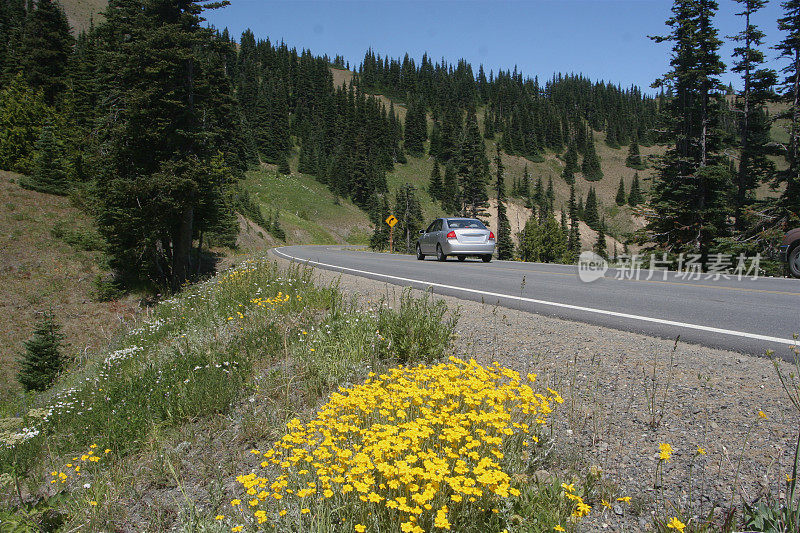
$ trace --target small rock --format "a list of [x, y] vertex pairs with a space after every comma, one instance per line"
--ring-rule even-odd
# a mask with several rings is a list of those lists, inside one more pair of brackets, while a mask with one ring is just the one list
[[623, 511], [622, 507], [618, 504], [616, 504], [613, 506], [613, 510], [616, 515], [621, 516], [623, 515]]
[[542, 469], [535, 471], [534, 476], [535, 480], [540, 483], [546, 483], [550, 481], [551, 475], [547, 470]]

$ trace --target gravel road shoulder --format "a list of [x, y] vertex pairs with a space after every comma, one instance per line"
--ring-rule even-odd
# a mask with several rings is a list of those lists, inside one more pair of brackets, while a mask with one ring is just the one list
[[[565, 398], [552, 423], [556, 443], [554, 467], [567, 465], [581, 469], [599, 465], [605, 477], [619, 485], [619, 494], [633, 497], [634, 505], [622, 507], [622, 517], [607, 509], [583, 524], [582, 530], [633, 531], [651, 529], [653, 503], [663, 495], [667, 501], [700, 516], [719, 514], [743, 500], [752, 501], [769, 490], [783, 496], [786, 477], [790, 472], [800, 419], [783, 390], [772, 360], [616, 330], [439, 295], [460, 317], [455, 350], [458, 355], [472, 357], [483, 363], [495, 361], [521, 372], [537, 372], [540, 385], [557, 389]], [[344, 293], [365, 302], [399, 297], [403, 287], [359, 277], [318, 269], [314, 272], [321, 283], [337, 282]], [[658, 446], [664, 441], [675, 449], [672, 460], [664, 466], [663, 487], [655, 487]], [[706, 455], [697, 454], [698, 446], [706, 451]], [[779, 363], [789, 373], [790, 365]]]

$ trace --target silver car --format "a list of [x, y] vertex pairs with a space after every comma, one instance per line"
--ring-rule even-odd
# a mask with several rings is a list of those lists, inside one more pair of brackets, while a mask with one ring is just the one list
[[439, 261], [445, 261], [449, 255], [455, 255], [459, 261], [464, 261], [467, 256], [478, 256], [485, 262], [490, 262], [495, 249], [496, 242], [495, 235], [479, 220], [472, 218], [439, 218], [433, 221], [426, 230], [421, 230], [416, 247], [417, 260], [424, 260], [426, 255], [435, 255]]

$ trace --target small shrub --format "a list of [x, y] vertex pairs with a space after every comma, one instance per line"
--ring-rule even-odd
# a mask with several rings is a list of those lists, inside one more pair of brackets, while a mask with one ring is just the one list
[[97, 301], [104, 302], [116, 300], [120, 298], [124, 295], [124, 291], [118, 282], [111, 275], [105, 274], [98, 274], [93, 283], [93, 298]]
[[457, 312], [447, 320], [443, 320], [447, 311], [447, 305], [441, 300], [433, 301], [427, 293], [421, 298], [413, 298], [409, 289], [405, 290], [400, 297], [400, 307], [396, 311], [381, 305], [378, 318], [378, 330], [381, 337], [382, 358], [391, 359], [401, 364], [416, 362], [430, 362], [442, 357], [452, 338], [458, 318]]
[[60, 326], [56, 323], [52, 311], [46, 311], [37, 325], [31, 338], [25, 342], [25, 352], [19, 361], [20, 369], [17, 378], [26, 391], [38, 391], [47, 390], [61, 371], [65, 363], [65, 359], [60, 350], [64, 337], [60, 332]]

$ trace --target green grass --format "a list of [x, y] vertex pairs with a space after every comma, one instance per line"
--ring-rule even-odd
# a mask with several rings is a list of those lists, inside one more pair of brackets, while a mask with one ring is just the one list
[[364, 244], [368, 241], [371, 230], [369, 219], [365, 213], [346, 199], [336, 198], [330, 190], [312, 177], [296, 173], [289, 175], [283, 175], [271, 170], [258, 170], [248, 172], [244, 185], [265, 214], [278, 210], [280, 223], [287, 235], [287, 244], [335, 244], [339, 243]]

